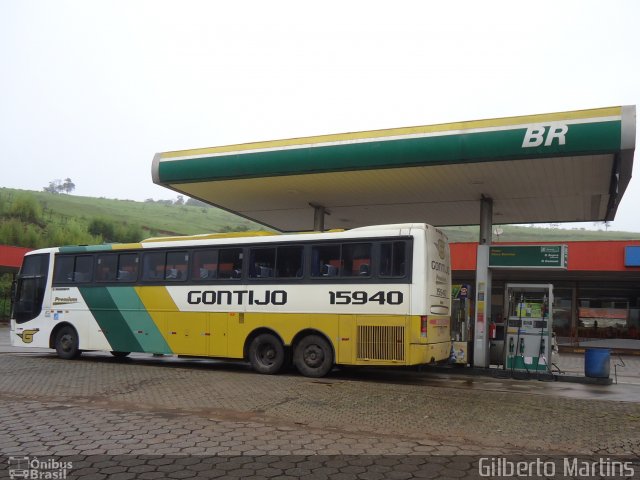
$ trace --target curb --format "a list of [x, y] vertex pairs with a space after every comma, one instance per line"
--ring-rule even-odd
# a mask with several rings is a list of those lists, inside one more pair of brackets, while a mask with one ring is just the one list
[[481, 376], [500, 379], [529, 380], [554, 381], [596, 385], [610, 385], [614, 383], [612, 377], [601, 378], [576, 375], [570, 375], [554, 373], [530, 373], [519, 371], [514, 371], [498, 368], [480, 368], [456, 366], [426, 366], [419, 368], [419, 372], [427, 372]]

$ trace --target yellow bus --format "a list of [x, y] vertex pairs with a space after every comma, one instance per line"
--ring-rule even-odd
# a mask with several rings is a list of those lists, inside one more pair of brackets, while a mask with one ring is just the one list
[[322, 377], [337, 365], [402, 366], [446, 361], [450, 352], [451, 279], [449, 245], [443, 232], [427, 224], [399, 224], [356, 228], [348, 231], [281, 235], [261, 232], [154, 238], [135, 244], [58, 247], [33, 251], [26, 255], [14, 289], [11, 329], [12, 345], [53, 348], [62, 359], [76, 358], [84, 351], [109, 351], [117, 357], [135, 352], [248, 360], [257, 372], [274, 375], [291, 362], [303, 376]]

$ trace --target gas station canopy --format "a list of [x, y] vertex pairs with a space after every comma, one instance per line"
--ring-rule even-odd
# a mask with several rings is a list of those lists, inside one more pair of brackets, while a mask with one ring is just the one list
[[315, 209], [320, 208], [327, 214], [324, 221], [326, 228], [350, 228], [373, 224], [423, 221], [438, 226], [478, 224], [480, 216], [480, 201], [484, 198], [493, 199], [493, 224], [612, 220], [631, 177], [635, 144], [635, 105], [557, 113], [320, 136], [160, 153], [153, 159], [152, 174], [155, 183], [282, 231], [312, 230]]

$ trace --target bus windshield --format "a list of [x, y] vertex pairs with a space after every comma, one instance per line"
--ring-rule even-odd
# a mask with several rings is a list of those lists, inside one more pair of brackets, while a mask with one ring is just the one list
[[26, 255], [16, 283], [13, 299], [13, 312], [12, 317], [17, 323], [21, 323], [31, 320], [38, 316], [41, 311], [44, 297], [49, 264], [49, 254]]

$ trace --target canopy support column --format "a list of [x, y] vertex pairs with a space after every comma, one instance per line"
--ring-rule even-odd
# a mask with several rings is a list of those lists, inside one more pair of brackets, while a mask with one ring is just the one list
[[491, 272], [489, 265], [490, 248], [492, 237], [493, 200], [483, 195], [481, 199], [480, 210], [480, 235], [477, 253], [475, 299], [476, 297], [473, 362], [473, 367], [489, 367], [489, 342], [487, 326], [491, 319]]
[[325, 214], [328, 214], [324, 206], [311, 203], [309, 204], [314, 210], [314, 228], [313, 226], [314, 231], [318, 231], [321, 232], [325, 230]]

